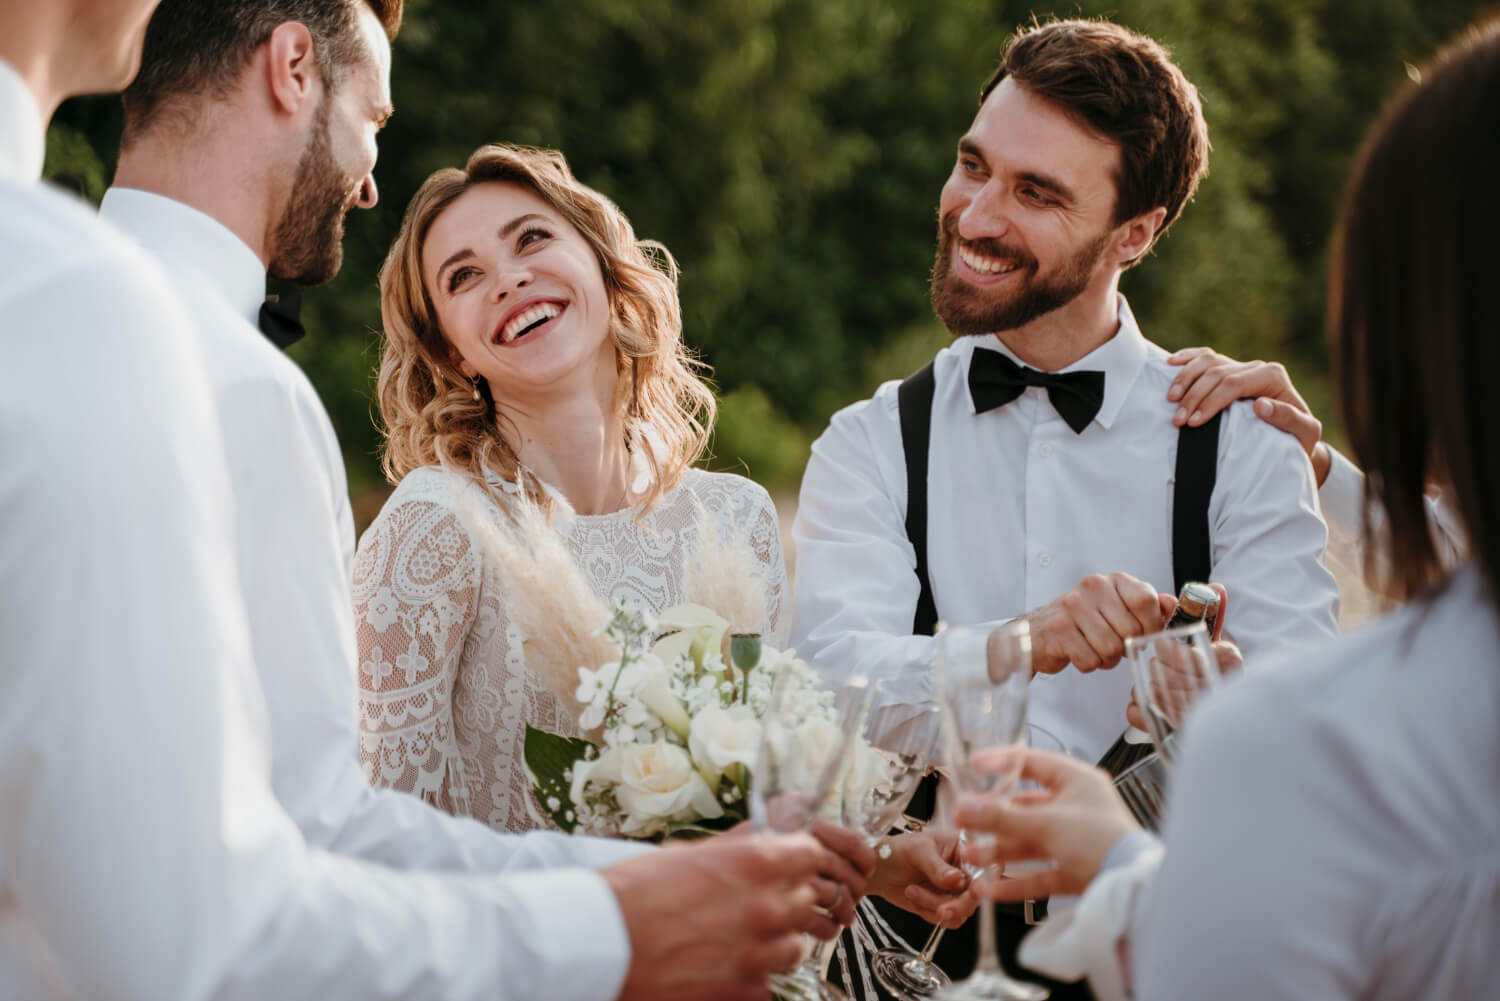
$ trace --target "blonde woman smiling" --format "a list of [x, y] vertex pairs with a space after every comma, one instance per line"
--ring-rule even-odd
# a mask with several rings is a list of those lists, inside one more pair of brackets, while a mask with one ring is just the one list
[[[385, 341], [377, 394], [387, 437], [385, 470], [398, 487], [360, 542], [354, 570], [362, 691], [362, 754], [371, 781], [413, 792], [446, 809], [512, 832], [538, 825], [522, 754], [525, 726], [576, 734], [566, 677], [538, 666], [552, 650], [599, 624], [572, 622], [579, 609], [626, 599], [653, 613], [702, 595], [685, 593], [697, 542], [705, 533], [734, 541], [753, 580], [755, 622], [739, 624], [776, 640], [783, 631], [787, 587], [774, 506], [763, 488], [741, 477], [697, 470], [715, 414], [714, 398], [683, 344], [675, 262], [662, 245], [638, 239], [618, 207], [574, 178], [562, 156], [554, 151], [491, 144], [477, 151], [464, 168], [438, 171], [417, 191], [380, 275]], [[551, 509], [551, 525], [520, 520], [536, 538], [514, 546], [517, 509]], [[518, 603], [553, 602], [543, 627], [517, 613]], [[532, 543], [554, 561], [516, 571]]]

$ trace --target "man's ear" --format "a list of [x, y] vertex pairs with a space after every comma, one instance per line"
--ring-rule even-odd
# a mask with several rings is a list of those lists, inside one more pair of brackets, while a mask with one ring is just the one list
[[1115, 247], [1117, 260], [1122, 264], [1136, 260], [1150, 248], [1166, 217], [1166, 207], [1157, 207], [1128, 220], [1117, 228], [1119, 235]]
[[321, 83], [321, 77], [317, 65], [314, 41], [308, 29], [299, 22], [291, 21], [278, 25], [266, 43], [267, 55], [266, 74], [269, 91], [275, 108], [287, 114], [295, 115], [314, 94]]

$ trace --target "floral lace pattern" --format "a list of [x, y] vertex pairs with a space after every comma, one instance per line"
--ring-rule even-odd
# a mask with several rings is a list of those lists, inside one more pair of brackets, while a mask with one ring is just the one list
[[[354, 597], [360, 664], [362, 762], [370, 782], [411, 792], [452, 813], [472, 816], [501, 831], [521, 831], [542, 825], [522, 759], [525, 725], [570, 735], [578, 732], [569, 710], [527, 669], [520, 630], [508, 617], [500, 576], [465, 519], [505, 517], [494, 498], [462, 475], [429, 466], [406, 476], [360, 541], [354, 568]], [[565, 515], [554, 525], [597, 594], [610, 603], [623, 598], [654, 614], [684, 601], [683, 580], [701, 509], [747, 536], [756, 559], [767, 571], [765, 636], [779, 646], [785, 631], [787, 581], [774, 505], [761, 487], [739, 476], [692, 470], [638, 522], [632, 509], [601, 516]]]

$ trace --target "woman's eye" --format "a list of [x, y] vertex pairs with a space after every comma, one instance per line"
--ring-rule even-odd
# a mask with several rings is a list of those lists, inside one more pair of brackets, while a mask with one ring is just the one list
[[524, 231], [518, 239], [517, 244], [519, 248], [524, 248], [534, 243], [550, 239], [551, 235], [549, 232], [538, 228], [531, 228]]
[[450, 274], [447, 284], [447, 289], [450, 293], [456, 290], [474, 274], [476, 273], [474, 269], [470, 267], [465, 267], [457, 269]]

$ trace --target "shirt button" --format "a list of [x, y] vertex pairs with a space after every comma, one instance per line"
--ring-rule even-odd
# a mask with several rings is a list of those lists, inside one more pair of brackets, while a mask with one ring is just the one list
[[1040, 457], [1047, 458], [1051, 456], [1053, 452], [1053, 447], [1049, 444], [1042, 444], [1038, 450]]
[[1049, 568], [1052, 562], [1052, 556], [1048, 553], [1041, 553], [1038, 559], [1039, 566], [1043, 568]]

